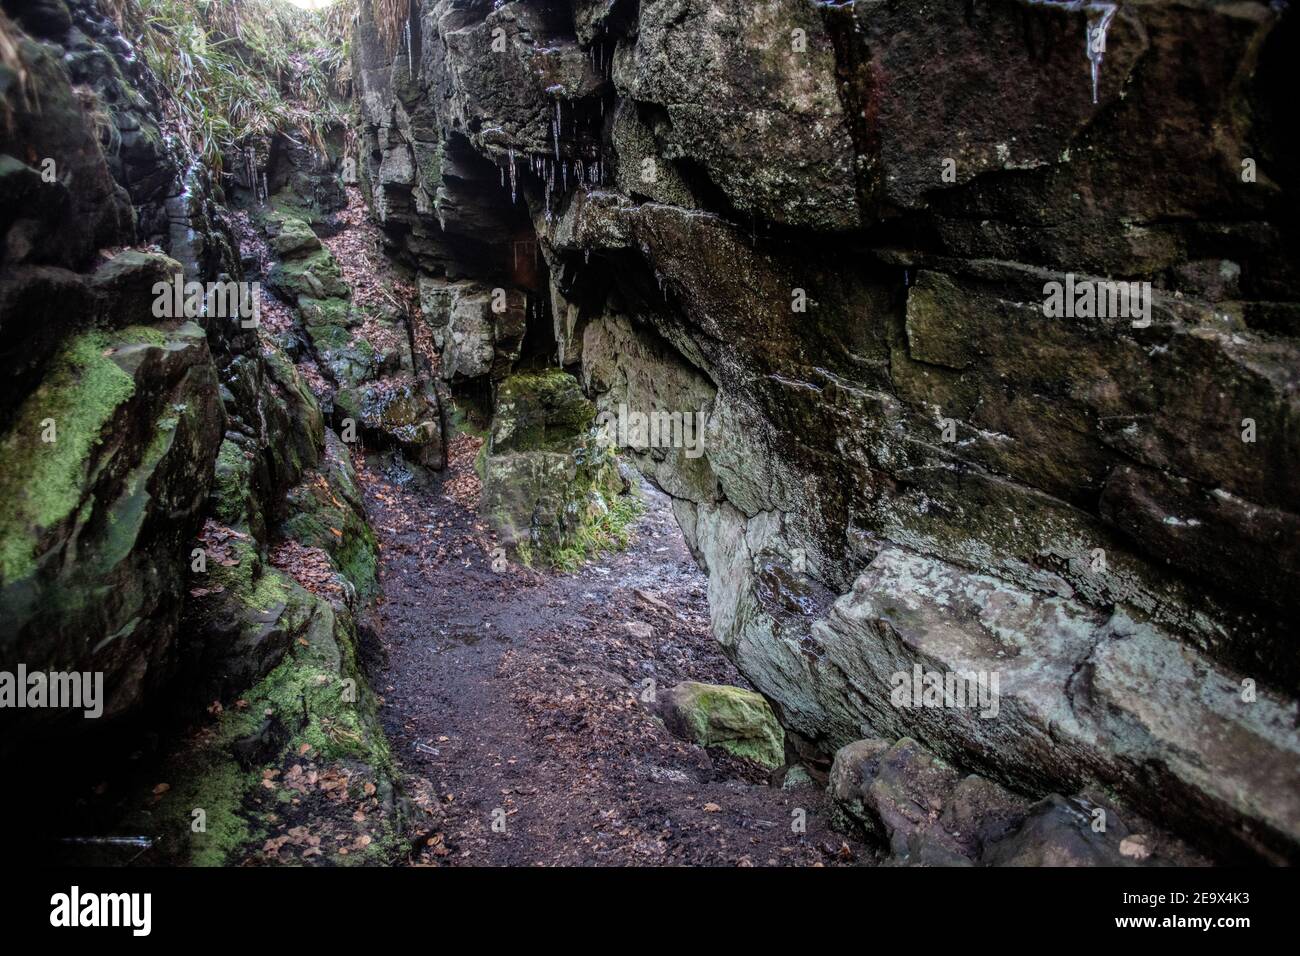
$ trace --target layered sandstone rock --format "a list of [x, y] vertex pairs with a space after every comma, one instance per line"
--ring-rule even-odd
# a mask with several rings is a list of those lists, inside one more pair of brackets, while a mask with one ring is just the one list
[[[1294, 23], [1270, 4], [1159, 0], [1118, 5], [1101, 57], [1084, 55], [1097, 12], [1030, 0], [920, 5], [676, 0], [480, 3], [423, 3], [410, 50], [393, 57], [378, 46], [370, 6], [364, 2], [355, 44], [366, 184], [396, 252], [436, 286], [466, 282], [522, 296], [527, 327], [517, 355], [481, 322], [450, 348], [460, 386], [500, 379], [504, 364], [550, 362], [576, 372], [599, 410], [703, 414], [704, 455], [693, 457], [680, 444], [632, 449], [636, 464], [671, 496], [688, 541], [708, 571], [715, 632], [743, 673], [773, 704], [795, 743], [814, 759], [864, 737], [913, 737], [953, 765], [1038, 796], [1101, 786], [1223, 855], [1294, 860], [1300, 851], [1294, 648], [1300, 287], [1295, 261], [1297, 151], [1282, 117], [1285, 65], [1297, 53]], [[976, 667], [1001, 673], [1003, 704], [996, 719], [891, 706], [889, 678], [919, 662], [941, 669]], [[1150, 282], [1148, 315], [1044, 314], [1046, 289], [1073, 279]]]

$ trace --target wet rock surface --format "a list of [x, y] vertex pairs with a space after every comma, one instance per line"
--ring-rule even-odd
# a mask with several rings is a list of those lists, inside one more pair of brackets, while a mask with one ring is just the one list
[[[169, 117], [169, 92], [93, 0], [4, 3], [0, 164], [0, 650], [5, 664], [104, 671], [109, 730], [22, 715], [0, 747], [103, 739], [88, 767], [36, 815], [31, 840], [70, 817], [156, 836], [144, 863], [876, 863], [904, 865], [1142, 865], [1300, 860], [1300, 737], [1296, 722], [1300, 327], [1296, 141], [1285, 119], [1298, 32], [1284, 4], [1147, 0], [1106, 9], [1024, 0], [959, 5], [426, 0], [386, 44], [371, 0], [360, 0], [351, 49], [356, 138], [335, 126], [309, 146], [278, 132], [251, 137], [215, 178]], [[156, 283], [261, 282], [261, 318], [157, 309]], [[1138, 312], [1117, 311], [1120, 281], [1138, 283]], [[701, 705], [700, 685], [724, 685], [722, 710]], [[1054, 311], [1050, 289], [1094, 291]], [[208, 835], [189, 829], [196, 806], [210, 811]]]
[[[464, 326], [450, 378], [463, 392], [542, 360], [574, 370], [599, 413], [680, 416], [670, 439], [621, 449], [668, 495], [694, 555], [709, 574], [712, 625], [730, 660], [772, 704], [794, 745], [815, 763], [861, 737], [912, 738], [963, 772], [976, 771], [1037, 798], [1099, 786], [1224, 859], [1295, 859], [1300, 827], [1289, 808], [1300, 758], [1294, 726], [1296, 658], [1290, 646], [1297, 346], [1285, 320], [1300, 292], [1294, 266], [1278, 253], [1296, 233], [1293, 153], [1277, 123], [1279, 66], [1295, 53], [1295, 32], [1270, 5], [1130, 4], [1106, 18], [1105, 56], [1081, 54], [1097, 16], [1065, 5], [1004, 0], [951, 10], [889, 5], [705, 4], [659, 0], [634, 5], [507, 3], [489, 8], [430, 2], [419, 11], [417, 56], [389, 57], [376, 42], [369, 5], [363, 3], [355, 59], [367, 160], [361, 178], [396, 256], [418, 269], [430, 289], [473, 282], [523, 296], [526, 327], [517, 357], [484, 321]], [[940, 669], [979, 665], [1002, 676], [1003, 705], [996, 719], [890, 705], [890, 676], [919, 664]], [[1047, 315], [1047, 289], [1079, 280], [1150, 282], [1149, 313]], [[1209, 723], [1222, 731], [1194, 740], [1189, 728]]]

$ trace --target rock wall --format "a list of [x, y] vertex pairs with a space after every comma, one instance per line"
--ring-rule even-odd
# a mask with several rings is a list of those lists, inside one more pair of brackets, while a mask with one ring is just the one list
[[[857, 738], [914, 738], [946, 761], [1033, 796], [1099, 786], [1225, 858], [1293, 859], [1300, 853], [1300, 738], [1295, 727], [1300, 664], [1290, 630], [1297, 609], [1300, 326], [1295, 131], [1280, 119], [1297, 49], [1295, 16], [1274, 4], [1155, 0], [1089, 8], [1046, 0], [820, 4], [788, 0], [426, 0], [412, 5], [408, 40], [384, 49], [369, 0], [363, 0], [354, 45], [363, 182], [395, 254], [420, 270], [422, 299], [453, 385], [490, 394], [511, 367], [558, 365], [574, 373], [602, 412], [702, 418], [702, 443], [625, 441], [640, 469], [671, 495], [686, 538], [709, 575], [713, 625], [729, 656], [775, 707], [794, 746], [814, 764]], [[938, 671], [996, 671], [1002, 680], [1000, 717], [890, 705], [891, 676], [919, 664]], [[1149, 315], [1044, 314], [1050, 283], [1073, 279], [1150, 282]], [[513, 304], [497, 314], [480, 304], [495, 289]]]
[[[89, 831], [146, 833], [154, 840], [144, 863], [237, 863], [256, 853], [285, 862], [259, 801], [289, 801], [318, 816], [343, 798], [367, 803], [378, 829], [349, 860], [304, 846], [304, 862], [387, 861], [400, 847], [391, 760], [358, 654], [364, 617], [378, 591], [377, 552], [347, 448], [331, 430], [298, 362], [313, 357], [313, 340], [297, 313], [345, 303], [350, 292], [311, 227], [279, 206], [318, 220], [322, 205], [341, 207], [343, 191], [332, 163], [270, 142], [264, 168], [240, 169], [263, 182], [263, 233], [231, 213], [222, 183], [192, 156], [163, 91], [137, 51], [93, 0], [5, 2], [0, 15], [0, 371], [0, 671], [102, 673], [101, 719], [83, 720], [81, 710], [3, 707], [0, 758], [50, 778], [51, 800], [25, 818], [31, 839], [65, 831], [72, 816]], [[194, 281], [257, 296], [255, 281], [285, 298], [277, 316], [267, 295], [254, 316], [207, 304], [195, 310], [160, 310], [157, 285]], [[122, 748], [177, 785], [135, 792]], [[115, 784], [110, 800], [85, 801], [84, 778], [102, 763]], [[273, 209], [264, 190], [268, 182], [283, 192]], [[296, 322], [279, 322], [291, 305]]]
[[[0, 274], [3, 434], [0, 613], [5, 671], [20, 661], [31, 671], [84, 669], [104, 672], [106, 717], [129, 713], [147, 698], [165, 695], [177, 668], [176, 640], [190, 554], [205, 513], [215, 457], [228, 421], [220, 390], [221, 371], [254, 344], [250, 336], [206, 316], [160, 317], [154, 309], [155, 282], [237, 275], [238, 261], [207, 177], [162, 130], [152, 81], [114, 25], [91, 2], [15, 4], [0, 24], [6, 43], [2, 150], [4, 256]], [[7, 727], [60, 722], [58, 710], [5, 710]], [[30, 742], [6, 729], [4, 750]]]

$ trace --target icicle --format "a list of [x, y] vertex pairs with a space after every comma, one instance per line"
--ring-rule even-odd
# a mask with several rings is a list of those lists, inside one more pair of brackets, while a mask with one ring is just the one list
[[562, 194], [568, 191], [567, 180], [568, 164], [566, 160], [561, 166], [562, 174]]
[[408, 60], [408, 78], [414, 78], [413, 63], [412, 57], [413, 57], [411, 37], [411, 25], [408, 17], [404, 25], [404, 36]]
[[1117, 9], [1117, 4], [1099, 4], [1089, 8], [1100, 13], [1096, 20], [1089, 20], [1086, 32], [1087, 42], [1087, 54], [1090, 64], [1092, 84], [1092, 100], [1095, 106], [1099, 101], [1099, 83], [1100, 71], [1106, 48], [1106, 40], [1109, 28]]
[[1056, 7], [1071, 11], [1083, 11], [1086, 17], [1085, 42], [1085, 53], [1090, 66], [1092, 89], [1092, 102], [1096, 105], [1099, 101], [1099, 90], [1100, 70], [1106, 49], [1106, 40], [1109, 28], [1118, 9], [1119, 3], [1102, 0], [1028, 0], [1032, 3]]
[[512, 204], [517, 203], [517, 180], [515, 164], [515, 154], [513, 148], [509, 148], [508, 157], [510, 176]]
[[264, 171], [262, 175], [262, 202], [265, 203], [269, 200], [269, 189], [267, 175]]
[[591, 250], [589, 246], [584, 249], [584, 264], [588, 264], [589, 262]]

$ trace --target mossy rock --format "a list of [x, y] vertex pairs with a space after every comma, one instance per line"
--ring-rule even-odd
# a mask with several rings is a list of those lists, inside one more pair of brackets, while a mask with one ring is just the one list
[[91, 286], [100, 300], [101, 311], [115, 325], [127, 325], [154, 320], [155, 286], [159, 283], [167, 283], [169, 287], [183, 271], [182, 265], [171, 257], [158, 253], [125, 250], [101, 265], [91, 277]]
[[378, 543], [366, 519], [363, 499], [357, 487], [355, 472], [344, 445], [331, 431], [327, 433], [327, 453], [321, 469], [311, 474], [288, 493], [286, 503], [287, 517], [281, 527], [281, 536], [299, 541], [306, 546], [320, 548], [329, 554], [337, 571], [346, 578], [361, 601], [368, 602], [378, 595]]
[[320, 364], [326, 368], [335, 382], [342, 388], [357, 389], [378, 376], [380, 369], [380, 359], [373, 346], [366, 339], [352, 334], [342, 325], [325, 324], [307, 327], [307, 333]]
[[767, 701], [759, 693], [728, 685], [715, 685], [688, 681], [680, 683], [670, 690], [662, 711], [666, 723], [674, 733], [705, 747], [719, 746], [730, 753], [774, 769], [784, 764], [784, 732]]
[[307, 222], [297, 217], [281, 211], [273, 211], [265, 220], [269, 247], [273, 254], [282, 259], [302, 258], [322, 248], [320, 240]]
[[267, 281], [269, 287], [287, 301], [296, 303], [300, 297], [316, 299], [345, 298], [350, 297], [350, 288], [344, 280], [336, 261], [327, 249], [321, 248], [301, 258], [277, 262], [270, 270]]
[[215, 465], [210, 514], [215, 520], [231, 526], [251, 528], [255, 533], [266, 528], [261, 505], [255, 492], [255, 458], [235, 441], [227, 436], [220, 447]]
[[319, 299], [304, 295], [299, 297], [297, 304], [302, 321], [309, 329], [321, 326], [343, 327], [354, 324], [351, 320], [351, 303], [344, 298], [334, 297]]
[[[104, 671], [107, 697], [115, 713], [132, 708], [152, 684], [166, 681], [171, 668], [186, 565], [202, 517], [224, 424], [216, 375], [203, 330], [191, 323], [85, 333], [68, 341], [0, 437], [0, 650], [6, 660], [23, 660], [34, 669], [50, 667]], [[22, 719], [46, 719], [51, 714], [42, 711]]]
[[491, 454], [530, 451], [570, 451], [577, 446], [596, 415], [595, 406], [585, 397], [577, 380], [559, 368], [542, 371], [515, 373], [502, 381], [498, 388], [491, 433]]
[[629, 529], [638, 512], [636, 502], [619, 498], [623, 486], [612, 451], [598, 442], [591, 428], [596, 408], [584, 395], [576, 379], [560, 369], [515, 373], [500, 383], [488, 441], [481, 460], [482, 512], [489, 517], [506, 544], [515, 546], [525, 560], [572, 570], [597, 551], [625, 546]]
[[[231, 590], [204, 599], [242, 607], [252, 630], [270, 612], [284, 635], [283, 648], [264, 673], [224, 708], [214, 724], [187, 741], [158, 773], [171, 787], [160, 797], [139, 796], [143, 807], [127, 821], [134, 828], [156, 837], [156, 862], [204, 866], [234, 865], [250, 861], [326, 865], [391, 864], [401, 847], [402, 820], [393, 782], [395, 773], [374, 698], [357, 664], [355, 624], [348, 610], [310, 594], [276, 570], [261, 568], [259, 574], [234, 573], [227, 577]], [[371, 807], [364, 829], [371, 842], [344, 855], [341, 842], [321, 840], [319, 852], [308, 855], [265, 853], [265, 840], [297, 823], [313, 831], [357, 832], [350, 808], [365, 802]], [[318, 777], [333, 776], [343, 789], [328, 793], [303, 775], [297, 791], [288, 788], [306, 763]], [[204, 830], [194, 831], [195, 810], [203, 810]]]
[[567, 448], [557, 440], [557, 431], [550, 432], [553, 448], [494, 454], [494, 443], [486, 444], [476, 465], [482, 480], [481, 512], [490, 519], [504, 543], [515, 547], [526, 564], [536, 562], [564, 570], [574, 570], [597, 552], [623, 549], [628, 543], [632, 527], [642, 511], [639, 497], [624, 493], [616, 456], [589, 431], [570, 439]]
[[436, 469], [443, 466], [442, 414], [438, 398], [432, 387], [422, 379], [408, 378], [368, 384], [358, 388], [360, 424], [376, 442], [387, 447], [400, 449], [410, 461], [424, 467]]

